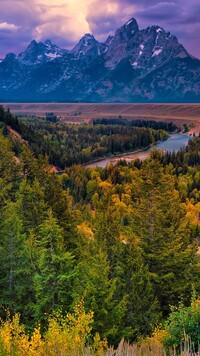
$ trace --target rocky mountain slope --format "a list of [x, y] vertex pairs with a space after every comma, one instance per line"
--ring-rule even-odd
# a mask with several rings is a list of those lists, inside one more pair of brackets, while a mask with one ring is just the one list
[[25, 51], [16, 56], [10, 53], [0, 63], [0, 101], [59, 101], [72, 102], [77, 101], [86, 102], [200, 102], [200, 60], [192, 57], [182, 45], [178, 42], [177, 38], [157, 25], [140, 30], [135, 19], [131, 18], [127, 23], [118, 29], [113, 36], [109, 36], [105, 43], [100, 43], [90, 34], [86, 34], [71, 51], [64, 50], [53, 44], [48, 40], [43, 43], [32, 41]]

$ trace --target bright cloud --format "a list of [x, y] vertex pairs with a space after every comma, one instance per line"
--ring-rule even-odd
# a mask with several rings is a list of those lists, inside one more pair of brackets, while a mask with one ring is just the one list
[[50, 37], [53, 33], [57, 35], [59, 34], [62, 38], [68, 38], [72, 41], [77, 41], [84, 33], [90, 32], [90, 28], [89, 24], [86, 19], [88, 7], [92, 1], [90, 0], [35, 0], [35, 4], [38, 12], [41, 24], [38, 25], [35, 29], [35, 35], [37, 39], [41, 39], [45, 37]]
[[[134, 14], [135, 6], [126, 3], [124, 7], [122, 2], [114, 0], [90, 0], [34, 0], [38, 15], [41, 23], [35, 29], [34, 35], [37, 40], [48, 37], [52, 37], [55, 33], [63, 38], [69, 39], [72, 41], [76, 41], [87, 32], [99, 35], [104, 34], [104, 26], [107, 33], [108, 30], [115, 30], [117, 26], [121, 24]], [[104, 20], [109, 18], [109, 25], [105, 26], [106, 25]], [[102, 21], [97, 21], [102, 18]], [[119, 20], [119, 14], [121, 15]]]
[[13, 31], [15, 31], [21, 27], [19, 26], [14, 25], [16, 24], [11, 24], [6, 22], [2, 22], [1, 24], [0, 22], [0, 30]]

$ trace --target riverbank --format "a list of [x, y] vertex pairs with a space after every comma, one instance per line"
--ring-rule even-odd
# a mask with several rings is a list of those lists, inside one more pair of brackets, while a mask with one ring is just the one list
[[100, 159], [97, 161], [82, 165], [86, 168], [93, 168], [98, 167], [103, 168], [109, 163], [117, 163], [119, 160], [124, 159], [128, 162], [129, 162], [136, 159], [144, 160], [145, 159], [149, 156], [151, 150], [155, 149], [159, 149], [163, 151], [170, 152], [174, 151], [176, 152], [182, 148], [187, 146], [188, 142], [191, 137], [190, 135], [182, 134], [171, 134], [169, 138], [165, 141], [162, 141], [153, 146], [142, 149], [135, 151], [114, 156], [110, 157], [107, 157], [103, 159]]
[[139, 149], [129, 152], [125, 152], [121, 154], [115, 154], [108, 156], [102, 157], [92, 161], [92, 162], [88, 163], [84, 163], [80, 166], [86, 167], [84, 166], [88, 166], [88, 165], [97, 163], [107, 159], [114, 159], [114, 160], [116, 159], [125, 157], [136, 154], [139, 153], [137, 154], [144, 152], [149, 149], [151, 148], [151, 146], [147, 146], [147, 147]]
[[[156, 145], [151, 146], [147, 146], [147, 147], [130, 152], [128, 152], [116, 155], [113, 155], [109, 157], [99, 158], [92, 162], [82, 164], [81, 166], [85, 168], [94, 168], [98, 167], [101, 168], [105, 168], [106, 164], [112, 163], [114, 164], [123, 159], [127, 161], [125, 162], [130, 162], [137, 159], [143, 160], [149, 157], [150, 151], [154, 149], [158, 149], [165, 152], [170, 152], [174, 151], [176, 152], [182, 148], [187, 146], [188, 142], [191, 138], [192, 138], [190, 133], [184, 134], [172, 133], [168, 139], [164, 141], [160, 141], [155, 144]], [[56, 174], [59, 175], [63, 174], [65, 171], [63, 170], [61, 171], [57, 171]]]
[[[97, 167], [101, 167], [101, 162], [105, 162], [107, 160], [111, 160], [114, 162], [116, 162], [116, 160], [119, 160], [123, 158], [127, 159], [129, 155], [131, 158], [133, 154], [134, 155], [138, 154], [138, 156], [151, 148], [151, 146], [147, 146], [147, 147], [135, 150], [136, 151], [126, 152], [121, 154], [113, 155], [112, 155], [108, 157], [102, 157], [92, 161], [93, 162], [85, 163], [81, 164], [82, 167], [88, 168]], [[62, 170], [57, 170], [55, 166], [54, 168], [55, 168], [54, 172], [58, 175], [60, 175], [64, 173], [66, 171]]]

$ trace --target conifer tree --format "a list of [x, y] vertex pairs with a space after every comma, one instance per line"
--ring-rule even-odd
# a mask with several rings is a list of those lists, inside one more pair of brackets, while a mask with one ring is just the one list
[[183, 294], [188, 301], [190, 298], [190, 294], [192, 289], [192, 285], [195, 281], [194, 276], [197, 272], [196, 249], [196, 245], [191, 241], [190, 232], [184, 218], [184, 213], [180, 205], [179, 196], [178, 192], [175, 188], [174, 178], [170, 175], [165, 173], [163, 169], [157, 160], [149, 160], [143, 164], [141, 175], [142, 180], [140, 198], [134, 203], [133, 214], [133, 228], [140, 240], [141, 247], [144, 254], [144, 263], [148, 266], [150, 275], [154, 288], [157, 297], [164, 313], [168, 312], [170, 304], [177, 304]]
[[19, 169], [16, 163], [14, 156], [14, 154], [11, 149], [11, 144], [7, 138], [3, 137], [3, 136], [0, 129], [0, 208], [4, 206], [7, 199], [11, 199], [17, 178], [19, 178]]
[[120, 298], [122, 299], [117, 298], [117, 278], [111, 277], [109, 260], [106, 252], [99, 242], [94, 239], [89, 239], [81, 236], [78, 248], [79, 258], [79, 262], [77, 266], [77, 276], [75, 280], [74, 291], [74, 295], [75, 303], [83, 295], [85, 306], [88, 310], [92, 310], [94, 313], [94, 321], [93, 328], [94, 332], [98, 332], [102, 338], [107, 337], [110, 343], [114, 343], [120, 339], [120, 328], [125, 311], [126, 305], [126, 300], [125, 295]]
[[46, 219], [40, 226], [37, 238], [37, 270], [34, 277], [34, 281], [36, 297], [35, 313], [36, 317], [40, 320], [45, 317], [45, 313], [49, 313], [56, 309], [69, 307], [71, 300], [71, 295], [72, 283], [74, 276], [74, 258], [72, 254], [65, 249], [63, 235], [63, 231], [54, 217], [51, 210], [50, 210]]
[[144, 263], [141, 246], [139, 246], [138, 239], [132, 234], [130, 232], [128, 238], [123, 243], [123, 250], [121, 257], [123, 269], [118, 286], [119, 293], [126, 296], [127, 301], [125, 314], [121, 328], [123, 331], [121, 337], [125, 336], [129, 341], [136, 341], [141, 335], [143, 336], [150, 335], [153, 330], [160, 319], [160, 307], [154, 292], [153, 284], [152, 284], [148, 268]]
[[17, 196], [17, 201], [19, 208], [20, 214], [23, 224], [24, 229], [27, 233], [31, 230], [38, 231], [39, 226], [47, 215], [47, 205], [44, 198], [44, 188], [42, 188], [38, 180], [36, 179], [32, 182], [30, 182], [25, 179], [21, 182]]
[[31, 286], [31, 272], [29, 266], [28, 256], [26, 254], [26, 236], [23, 232], [22, 222], [18, 213], [18, 208], [16, 203], [9, 203], [7, 207], [4, 208], [1, 224], [0, 235], [0, 258], [1, 262], [0, 269], [0, 284], [1, 286], [0, 305], [10, 308], [11, 311], [20, 311], [24, 314], [26, 314], [26, 308], [29, 289]]

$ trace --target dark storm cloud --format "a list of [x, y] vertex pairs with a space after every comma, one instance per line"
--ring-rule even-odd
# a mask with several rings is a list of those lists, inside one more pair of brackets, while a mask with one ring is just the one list
[[[37, 17], [33, 16], [34, 10], [32, 6], [32, 2], [28, 0], [29, 1], [7, 0], [1, 0], [0, 22], [0, 55], [10, 52], [18, 53], [21, 50], [26, 46], [28, 41], [32, 38], [32, 33], [35, 26], [37, 26]], [[1, 24], [5, 22], [16, 27], [16, 29], [8, 28], [6, 35], [1, 27]]]
[[102, 40], [105, 33], [106, 37], [110, 33], [114, 32], [118, 27], [122, 25], [131, 17], [135, 17], [139, 25], [140, 29], [154, 25], [158, 25], [162, 27], [166, 30], [177, 36], [179, 40], [191, 54], [198, 56], [200, 59], [200, 42], [199, 38], [200, 28], [200, 0], [172, 0], [168, 1], [150, 0], [119, 0], [114, 2], [118, 4], [118, 13], [108, 14], [101, 12], [99, 15], [98, 11], [91, 11], [87, 18], [91, 28], [95, 35], [100, 37]]
[[180, 15], [180, 9], [177, 4], [171, 3], [165, 3], [163, 2], [148, 8], [148, 11], [147, 9], [143, 9], [143, 10], [137, 12], [137, 17], [142, 20], [146, 22], [157, 21], [164, 21], [168, 23], [169, 24], [173, 19], [177, 19]]
[[89, 16], [87, 18], [90, 25], [91, 31], [96, 35], [102, 36], [106, 36], [107, 34], [112, 32], [116, 30], [119, 26], [119, 20], [118, 15], [119, 14], [110, 16], [102, 15], [97, 17]]
[[179, 40], [186, 48], [190, 53], [200, 58], [200, 42], [199, 38], [200, 28], [200, 5], [199, 0], [183, 0], [181, 1], [162, 1], [164, 2], [158, 1], [150, 6], [141, 8], [137, 11], [135, 15], [137, 19], [139, 24], [142, 28], [150, 25], [157, 24], [161, 26], [166, 30], [177, 36]]

